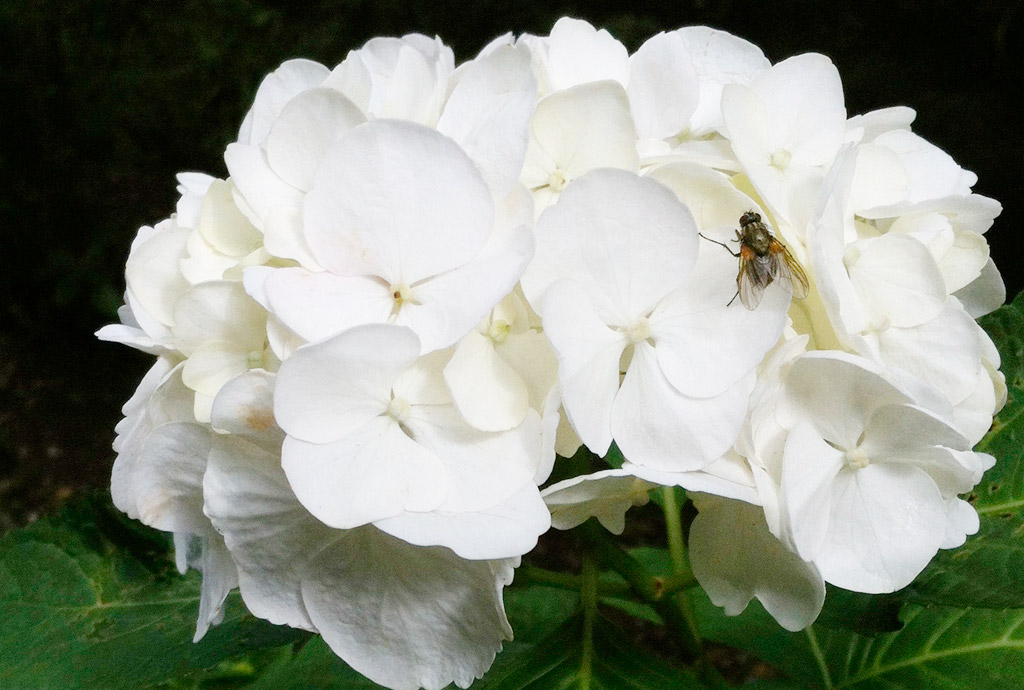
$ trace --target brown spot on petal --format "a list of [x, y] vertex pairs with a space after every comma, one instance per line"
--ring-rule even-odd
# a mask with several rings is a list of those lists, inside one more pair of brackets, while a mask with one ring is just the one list
[[265, 431], [273, 427], [275, 423], [272, 411], [264, 408], [265, 409], [256, 409], [250, 410], [249, 414], [245, 417], [245, 422], [247, 426], [255, 431]]

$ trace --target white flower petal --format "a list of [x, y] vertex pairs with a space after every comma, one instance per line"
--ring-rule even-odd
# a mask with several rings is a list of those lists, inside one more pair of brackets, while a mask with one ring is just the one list
[[848, 140], [855, 142], [873, 142], [880, 134], [893, 130], [908, 130], [916, 117], [916, 112], [912, 109], [902, 105], [874, 110], [864, 114], [850, 117], [847, 122], [848, 134]]
[[787, 403], [794, 408], [796, 418], [810, 420], [824, 439], [850, 450], [856, 447], [870, 413], [877, 408], [887, 404], [902, 404], [911, 402], [907, 396], [887, 381], [877, 366], [857, 356], [834, 351], [809, 352], [796, 359], [790, 366], [785, 378], [785, 394]]
[[402, 307], [394, 323], [410, 326], [422, 340], [424, 352], [447, 347], [453, 344], [473, 328], [505, 296], [511, 292], [533, 255], [534, 244], [533, 235], [528, 227], [521, 226], [506, 235], [481, 256], [450, 271], [419, 284], [413, 288], [414, 303]]
[[463, 560], [442, 547], [415, 547], [370, 527], [347, 532], [339, 542], [321, 552], [312, 562], [301, 592], [311, 619], [332, 649], [356, 670], [376, 682], [397, 690], [438, 690], [452, 682], [464, 688], [488, 669], [503, 641], [513, 637], [505, 616], [501, 596], [502, 586], [511, 580], [511, 561], [496, 562]]
[[648, 315], [659, 301], [684, 281], [695, 263], [699, 242], [694, 221], [688, 209], [663, 185], [624, 171], [606, 169], [591, 172], [567, 188], [558, 204], [546, 211], [538, 223], [536, 254], [522, 281], [525, 294], [535, 307], [541, 294], [555, 280], [567, 278], [581, 284], [607, 324], [626, 327]]
[[825, 598], [824, 582], [816, 567], [790, 551], [769, 532], [762, 509], [745, 503], [708, 496], [701, 496], [694, 499], [699, 512], [690, 529], [689, 549], [694, 575], [713, 603], [724, 608], [727, 615], [738, 615], [745, 609], [751, 598], [757, 597], [772, 616], [787, 630], [797, 631], [807, 627], [817, 618]]
[[365, 121], [365, 117], [358, 107], [338, 91], [327, 88], [312, 88], [298, 95], [285, 106], [276, 120], [265, 143], [267, 161], [275, 173], [292, 186], [300, 190], [307, 191], [311, 188], [314, 176], [324, 154], [334, 142], [347, 132]]
[[622, 469], [639, 478], [664, 486], [678, 486], [691, 491], [708, 493], [753, 504], [761, 503], [756, 486], [754, 476], [747, 461], [734, 452], [730, 452], [697, 471], [685, 471], [681, 472], [657, 470], [627, 462], [622, 465]]
[[953, 420], [956, 427], [967, 437], [970, 446], [976, 445], [988, 432], [992, 425], [992, 417], [1002, 407], [1001, 394], [1003, 387], [1001, 383], [1002, 374], [988, 363], [984, 362], [985, 366], [978, 372], [975, 388], [970, 395], [959, 402], [953, 410]]
[[468, 156], [451, 140], [436, 131], [407, 122], [378, 120], [361, 125], [342, 138], [326, 154], [304, 203], [305, 233], [317, 262], [338, 275], [376, 274], [393, 283], [399, 281], [409, 285], [459, 266], [475, 257], [491, 234], [495, 207], [485, 182]]
[[139, 236], [133, 244], [126, 266], [126, 279], [128, 290], [144, 309], [137, 309], [132, 304], [132, 310], [146, 332], [151, 335], [158, 335], [143, 322], [144, 313], [164, 326], [171, 326], [174, 322], [173, 312], [178, 299], [191, 287], [180, 273], [179, 263], [186, 255], [186, 245], [190, 230], [162, 224], [155, 229], [140, 228]]
[[945, 498], [968, 492], [977, 484], [981, 477], [981, 460], [978, 455], [969, 451], [960, 451], [938, 446], [927, 446], [922, 443], [913, 449], [892, 450], [886, 453], [878, 452], [871, 460], [875, 462], [890, 464], [903, 464], [910, 465], [927, 473]]
[[[181, 378], [188, 387], [205, 396], [214, 397], [225, 383], [248, 369], [248, 351], [239, 349], [235, 344], [215, 341], [204, 344], [193, 350], [189, 358], [185, 361]], [[208, 421], [207, 418], [200, 421]]]
[[444, 370], [444, 376], [456, 407], [471, 425], [485, 431], [498, 431], [512, 428], [520, 423], [524, 417], [529, 404], [529, 393], [520, 375], [496, 353], [494, 341], [474, 330], [468, 333], [456, 346], [454, 355]]
[[140, 328], [122, 324], [112, 324], [103, 327], [94, 333], [98, 340], [120, 343], [155, 356], [168, 355], [175, 351], [172, 345], [157, 340], [149, 336], [145, 331]]
[[269, 309], [286, 326], [307, 341], [318, 341], [352, 327], [372, 323], [386, 323], [393, 309], [395, 301], [387, 285], [377, 279], [364, 276], [345, 277], [323, 272], [313, 273], [301, 268], [274, 269], [263, 283]]
[[379, 118], [390, 118], [432, 125], [436, 120], [440, 97], [444, 93], [447, 75], [440, 72], [436, 57], [426, 53], [408, 39], [416, 37], [410, 35], [399, 39], [383, 37], [371, 39], [358, 53], [369, 69], [372, 87], [369, 102], [366, 107], [368, 113]]
[[234, 186], [230, 181], [212, 180], [203, 199], [199, 220], [197, 224], [198, 234], [215, 250], [231, 257], [242, 257], [258, 249], [262, 242], [260, 234], [236, 206], [234, 200]]
[[900, 158], [890, 149], [875, 143], [864, 143], [856, 147], [856, 167], [851, 194], [851, 205], [854, 211], [898, 203], [909, 197], [909, 178]]
[[267, 75], [261, 83], [256, 95], [253, 106], [244, 121], [239, 134], [239, 142], [246, 144], [262, 144], [281, 111], [293, 97], [305, 90], [319, 85], [329, 74], [327, 68], [316, 62], [304, 59], [287, 60], [273, 72]]
[[302, 505], [325, 524], [342, 529], [350, 529], [378, 520], [398, 515], [405, 511], [432, 511], [442, 504], [450, 491], [447, 471], [441, 459], [408, 437], [394, 420], [386, 416], [375, 417], [336, 441], [323, 444], [308, 443], [289, 436], [282, 446], [282, 465], [292, 488]]
[[719, 271], [720, 266], [711, 265], [709, 271], [699, 264], [687, 284], [662, 301], [651, 316], [651, 331], [661, 370], [676, 389], [693, 397], [710, 397], [721, 394], [753, 370], [779, 338], [785, 325], [790, 296], [785, 290], [768, 288], [757, 310], [748, 310], [737, 300], [727, 306], [728, 301], [735, 295], [735, 281], [731, 274]]
[[605, 81], [585, 84], [548, 96], [539, 102], [531, 126], [531, 136], [521, 180], [530, 190], [552, 185], [552, 175], [560, 176], [556, 189], [594, 168], [611, 167], [634, 171], [638, 169], [637, 139], [626, 93], [618, 83]]
[[[497, 344], [496, 350], [499, 356], [518, 373], [527, 389], [528, 393], [529, 406], [537, 410], [546, 410], [546, 402], [553, 387], [557, 386], [557, 358], [547, 338], [539, 329], [531, 329], [521, 333], [511, 333], [504, 342]], [[560, 398], [556, 397], [555, 407]]]
[[951, 498], [946, 501], [947, 512], [946, 531], [943, 541], [938, 548], [945, 549], [957, 548], [963, 545], [966, 541], [967, 536], [976, 534], [980, 527], [979, 515], [971, 504], [958, 498]]
[[625, 515], [629, 508], [646, 504], [649, 500], [649, 492], [656, 484], [634, 477], [627, 469], [601, 471], [565, 480], [546, 488], [541, 494], [551, 513], [551, 525], [558, 530], [572, 529], [592, 517], [596, 517], [602, 526], [614, 534], [621, 534], [625, 526]]
[[279, 424], [290, 435], [316, 444], [334, 441], [359, 428], [385, 411], [390, 401], [391, 386], [397, 377], [413, 363], [419, 353], [419, 341], [411, 331], [401, 327], [382, 325], [367, 325], [349, 330], [331, 339], [298, 349], [279, 369], [275, 392], [274, 413]]
[[211, 414], [211, 423], [215, 430], [248, 440], [255, 443], [265, 445], [268, 450], [279, 451], [284, 435], [276, 423], [273, 412], [273, 400], [276, 375], [263, 370], [250, 370], [226, 383], [217, 394]]
[[451, 404], [451, 396], [445, 384], [443, 370], [451, 355], [451, 349], [429, 353], [418, 358], [395, 380], [392, 389], [393, 396], [404, 398], [414, 406], [441, 406]]
[[702, 26], [680, 28], [674, 33], [690, 55], [699, 83], [699, 100], [690, 120], [691, 131], [698, 132], [711, 128], [720, 129], [722, 119], [720, 105], [723, 86], [732, 83], [746, 85], [771, 66], [760, 48], [743, 39], [723, 31]]
[[979, 278], [955, 293], [969, 315], [973, 318], [978, 318], [995, 310], [1006, 301], [1006, 290], [1000, 272], [990, 258], [981, 271]]
[[877, 238], [861, 241], [849, 246], [844, 259], [850, 278], [862, 299], [875, 314], [883, 315], [893, 326], [906, 327], [917, 326], [936, 317], [945, 308], [946, 290], [944, 279], [927, 247], [915, 239], [904, 235], [890, 233]]
[[957, 450], [964, 450], [968, 448], [967, 440], [955, 429], [939, 416], [925, 409], [909, 404], [881, 405], [873, 410], [868, 420], [859, 446], [870, 456], [885, 455], [897, 456], [901, 452], [923, 447], [936, 446], [944, 446]]
[[114, 427], [117, 434], [112, 447], [117, 453], [111, 473], [111, 492], [114, 505], [133, 519], [138, 519], [140, 512], [138, 503], [139, 495], [137, 490], [138, 472], [145, 472], [147, 461], [144, 451], [147, 438], [152, 430], [160, 425], [175, 422], [193, 422], [194, 395], [181, 381], [181, 368], [176, 359], [161, 357], [145, 375], [132, 397], [121, 409], [125, 417]]
[[235, 186], [235, 197], [239, 210], [246, 215], [256, 228], [265, 230], [267, 217], [275, 206], [300, 207], [302, 199], [302, 193], [282, 179], [274, 172], [266, 158], [265, 152], [257, 146], [235, 143], [228, 145], [225, 151], [224, 158], [231, 180]]
[[664, 139], [675, 135], [690, 126], [690, 117], [696, 108], [699, 95], [698, 79], [687, 45], [681, 41], [676, 33], [660, 33], [647, 40], [630, 58], [630, 77], [628, 85], [628, 94], [638, 136], [642, 138]]
[[638, 343], [614, 404], [611, 419], [612, 433], [622, 453], [630, 462], [657, 470], [681, 472], [701, 469], [720, 457], [735, 443], [746, 413], [746, 403], [755, 381], [752, 374], [736, 383], [716, 397], [696, 398], [682, 394], [671, 386], [658, 364], [656, 349], [645, 343]]
[[837, 69], [827, 57], [819, 54], [809, 53], [795, 56], [778, 63], [757, 77], [750, 85], [764, 102], [770, 114], [769, 126], [775, 130], [772, 136], [772, 150], [778, 147], [784, 148], [804, 165], [824, 165], [831, 162], [841, 144], [846, 124], [846, 115], [841, 81]]
[[907, 130], [895, 130], [878, 135], [874, 143], [894, 151], [900, 158], [907, 171], [910, 184], [908, 197], [911, 202], [916, 202], [943, 197], [951, 194], [966, 195], [970, 193], [970, 187], [978, 180], [974, 174], [963, 170], [948, 154], [919, 136]]
[[303, 233], [302, 208], [298, 198], [292, 203], [283, 203], [269, 206], [263, 219], [264, 235], [264, 249], [273, 256], [288, 259], [293, 259], [301, 266], [312, 271], [322, 270], [321, 266], [313, 257], [307, 241]]
[[280, 455], [236, 436], [217, 436], [209, 458], [209, 465], [203, 481], [206, 513], [222, 536], [238, 567], [239, 587], [247, 608], [254, 614], [271, 622], [311, 630], [315, 629], [306, 612], [301, 600], [301, 583], [308, 560], [341, 535], [314, 518], [296, 499], [280, 466]]
[[859, 470], [842, 472], [832, 488], [829, 537], [813, 559], [826, 581], [847, 589], [870, 593], [892, 592], [909, 584], [934, 556], [945, 537], [946, 507], [935, 483], [927, 474], [913, 467], [886, 463], [869, 465]]
[[219, 341], [233, 345], [240, 349], [262, 351], [265, 338], [265, 311], [257, 302], [247, 295], [241, 283], [230, 281], [212, 281], [193, 286], [175, 305], [173, 331], [180, 351], [188, 355], [203, 344]]
[[445, 546], [461, 557], [474, 560], [505, 558], [523, 555], [535, 548], [539, 535], [547, 531], [551, 525], [549, 513], [536, 487], [531, 484], [493, 507], [473, 512], [449, 512], [442, 509], [427, 513], [407, 512], [395, 517], [377, 521], [373, 524], [381, 530], [412, 544], [420, 546]]
[[198, 538], [200, 545], [200, 555], [198, 561], [190, 564], [202, 573], [202, 581], [200, 593], [200, 601], [196, 630], [192, 642], [198, 642], [203, 638], [211, 625], [220, 623], [224, 616], [223, 604], [231, 590], [238, 586], [238, 570], [220, 534], [209, 534]]
[[405, 424], [417, 444], [438, 457], [445, 468], [452, 487], [439, 507], [444, 511], [483, 511], [505, 501], [526, 486], [533, 486], [533, 478], [540, 460], [537, 452], [542, 431], [540, 420], [536, 412], [529, 411], [522, 424], [514, 429], [502, 432], [482, 432], [468, 425], [452, 406], [432, 405], [414, 405]]
[[928, 322], [913, 328], [889, 328], [877, 334], [879, 356], [887, 366], [902, 369], [923, 380], [929, 382], [943, 390], [951, 402], [959, 402], [971, 394], [976, 384], [978, 374], [982, 367], [980, 342], [976, 333], [977, 325], [965, 312], [950, 305], [937, 317]]
[[619, 361], [627, 343], [625, 335], [607, 327], [597, 316], [582, 289], [568, 281], [559, 281], [547, 290], [541, 310], [546, 334], [558, 356], [563, 405], [572, 427], [590, 450], [600, 455], [606, 452], [612, 440], [611, 419], [613, 402], [619, 389]]
[[[534, 484], [538, 486], [543, 485], [550, 477], [559, 450], [566, 450], [567, 443], [564, 438], [559, 442], [559, 433], [575, 436], [568, 424], [564, 419], [561, 406], [561, 394], [557, 382], [549, 391], [541, 407], [543, 414], [541, 418], [542, 432], [539, 441], [538, 463], [534, 478]], [[572, 454], [562, 457], [572, 457], [581, 445], [577, 439], [572, 450]], [[562, 431], [563, 424], [569, 432]]]
[[807, 229], [807, 240], [815, 285], [821, 295], [823, 304], [840, 344], [850, 347], [851, 334], [861, 333], [868, 329], [869, 318], [848, 275], [844, 261], [847, 237], [855, 233], [850, 200], [855, 160], [855, 149], [849, 147], [841, 151], [823, 183], [817, 206]]
[[990, 259], [990, 248], [984, 236], [968, 231], [954, 232], [954, 240], [953, 244], [944, 255], [938, 258], [939, 266], [946, 283], [946, 287], [949, 292], [955, 292], [968, 285], [979, 278]]
[[153, 430], [145, 439], [139, 466], [134, 474], [134, 490], [139, 520], [152, 527], [171, 532], [183, 532], [199, 535], [212, 533], [212, 528], [202, 509], [202, 479], [211, 442], [209, 430], [202, 425], [181, 422], [164, 424]]
[[628, 53], [625, 47], [604, 29], [597, 30], [588, 22], [563, 16], [555, 23], [547, 40], [545, 65], [550, 89], [557, 91], [588, 82], [613, 79], [624, 86], [629, 80]]
[[814, 560], [825, 544], [826, 538], [830, 533], [829, 514], [833, 484], [845, 465], [843, 453], [825, 441], [817, 431], [807, 422], [800, 422], [791, 431], [785, 443], [780, 492], [780, 506], [787, 528], [786, 533], [792, 540], [798, 554], [806, 560]]
[[519, 178], [529, 139], [529, 123], [535, 109], [537, 85], [532, 73], [530, 53], [526, 48], [507, 45], [498, 48], [483, 57], [466, 64], [438, 122], [438, 131], [453, 138], [477, 164], [496, 198], [500, 198], [509, 193]]

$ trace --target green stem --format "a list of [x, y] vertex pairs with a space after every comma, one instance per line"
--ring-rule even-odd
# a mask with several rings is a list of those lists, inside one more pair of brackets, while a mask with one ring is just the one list
[[675, 487], [669, 486], [662, 486], [663, 507], [666, 523], [666, 527], [669, 550], [675, 572], [679, 573], [689, 570], [684, 542], [680, 513], [680, 507], [677, 500]]
[[611, 540], [606, 530], [595, 520], [591, 519], [578, 528], [590, 551], [596, 559], [622, 576], [636, 593], [646, 601], [653, 602], [662, 598], [663, 582], [662, 578], [651, 576], [641, 564]]
[[[675, 573], [692, 578], [692, 571], [689, 564], [685, 547], [679, 506], [675, 487], [668, 486], [662, 487], [663, 505], [669, 550]], [[695, 617], [689, 598], [684, 591], [672, 596], [672, 602], [678, 610], [682, 625], [676, 629], [681, 633], [681, 641], [685, 650], [697, 658], [704, 658], [703, 648]]]
[[593, 672], [594, 634], [594, 627], [597, 614], [597, 600], [598, 570], [596, 562], [591, 556], [585, 556], [583, 561], [582, 576], [581, 602], [583, 610], [583, 633], [579, 680], [579, 690], [590, 690]]
[[661, 584], [662, 596], [665, 597], [697, 586], [696, 580], [690, 572], [680, 572], [661, 577]]

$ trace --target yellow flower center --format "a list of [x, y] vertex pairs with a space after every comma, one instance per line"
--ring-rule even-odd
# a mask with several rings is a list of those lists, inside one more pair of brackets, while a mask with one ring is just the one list
[[781, 170], [785, 169], [790, 164], [791, 158], [791, 153], [782, 147], [771, 154], [771, 158], [770, 161], [771, 165]]
[[651, 334], [650, 324], [646, 317], [642, 317], [624, 329], [624, 332], [633, 344], [641, 342], [650, 338]]
[[556, 192], [560, 192], [564, 189], [568, 182], [568, 178], [562, 169], [556, 169], [549, 177], [547, 183], [552, 190]]
[[487, 334], [490, 339], [496, 343], [501, 343], [505, 341], [510, 333], [511, 327], [508, 323], [503, 320], [496, 320], [489, 327]]
[[847, 466], [854, 470], [862, 469], [868, 466], [870, 461], [866, 452], [859, 447], [858, 447], [846, 453], [846, 460]]
[[407, 420], [411, 407], [410, 403], [405, 398], [397, 397], [392, 399], [388, 407], [387, 414], [397, 422], [401, 424]]

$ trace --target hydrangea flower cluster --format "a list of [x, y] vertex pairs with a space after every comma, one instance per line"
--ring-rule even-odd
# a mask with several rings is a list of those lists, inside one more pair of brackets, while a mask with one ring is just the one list
[[[566, 530], [592, 517], [621, 533], [626, 511], [656, 486], [684, 486], [699, 511], [688, 540], [695, 575], [714, 602], [735, 615], [755, 596], [786, 629], [799, 630], [817, 618], [827, 582], [861, 592], [891, 592], [908, 584], [940, 549], [956, 547], [978, 528], [977, 514], [958, 495], [971, 490], [994, 459], [971, 451], [1006, 398], [997, 352], [974, 318], [998, 307], [1006, 296], [984, 236], [1001, 206], [970, 191], [977, 178], [911, 130], [914, 111], [899, 106], [848, 118], [837, 68], [825, 56], [805, 53], [772, 65], [757, 47], [725, 32], [696, 26], [652, 37], [634, 55], [605, 31], [566, 17], [546, 36], [502, 36], [461, 66], [441, 41], [420, 35], [373, 39], [332, 69], [307, 60], [289, 60], [265, 78], [226, 158], [228, 179], [182, 173], [176, 214], [138, 232], [127, 263], [122, 321], [97, 334], [158, 356], [118, 425], [111, 493], [121, 511], [175, 535], [180, 567], [202, 570], [203, 594], [196, 638], [218, 620], [225, 595], [237, 585], [249, 610], [268, 621], [319, 632], [337, 655], [374, 681], [393, 688], [469, 686], [512, 635], [501, 599], [521, 558], [551, 526]], [[604, 456], [614, 442], [627, 460], [623, 467], [544, 486], [557, 459], [581, 447]], [[771, 234], [761, 248], [736, 234], [745, 213], [758, 213]], [[807, 276], [806, 295], [788, 275], [793, 269]]]

